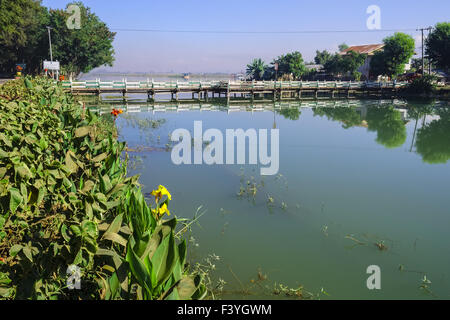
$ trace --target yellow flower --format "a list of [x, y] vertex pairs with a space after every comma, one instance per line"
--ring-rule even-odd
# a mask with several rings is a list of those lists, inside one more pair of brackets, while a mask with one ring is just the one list
[[165, 213], [167, 213], [167, 215], [170, 215], [170, 212], [165, 202], [161, 207], [154, 209], [152, 209], [152, 214], [153, 212], [154, 216], [155, 214], [157, 219], [161, 218], [164, 214]]
[[166, 195], [169, 200], [171, 200], [171, 195], [165, 187], [161, 185], [160, 184], [157, 190], [153, 190], [150, 194], [154, 196], [155, 196], [155, 202], [157, 203], [161, 200], [164, 195]]

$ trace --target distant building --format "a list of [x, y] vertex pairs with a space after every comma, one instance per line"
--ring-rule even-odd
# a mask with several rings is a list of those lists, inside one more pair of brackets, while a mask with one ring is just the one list
[[324, 70], [324, 66], [321, 64], [306, 64], [305, 67], [308, 71], [312, 70], [316, 70], [318, 72], [322, 72]]
[[[377, 51], [383, 50], [384, 44], [371, 44], [367, 45], [352, 46], [340, 52], [341, 55], [345, 55], [352, 51], [362, 54], [366, 54], [367, 57], [364, 63], [358, 70], [362, 75], [362, 79], [368, 79], [370, 71], [370, 63], [373, 56]], [[411, 59], [405, 66], [404, 70], [408, 72], [411, 68]]]
[[350, 47], [344, 50], [339, 53], [341, 55], [345, 55], [352, 51], [362, 54], [366, 54], [368, 56], [367, 57], [364, 63], [358, 70], [362, 75], [361, 79], [367, 79], [369, 78], [370, 66], [371, 59], [375, 52], [382, 50], [384, 46], [384, 44], [371, 44], [367, 45], [351, 46]]

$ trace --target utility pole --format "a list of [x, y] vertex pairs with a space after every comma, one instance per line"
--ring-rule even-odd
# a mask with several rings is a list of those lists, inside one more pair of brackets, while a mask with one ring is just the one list
[[[421, 36], [422, 48], [421, 46], [422, 52], [422, 74], [423, 76], [425, 71], [424, 58], [424, 30], [426, 30], [430, 32], [432, 29], [432, 27], [427, 27], [429, 28], [419, 28], [415, 30], [417, 31], [421, 31]], [[430, 61], [429, 62], [430, 64]]]
[[50, 31], [52, 28], [48, 26], [47, 26], [49, 38], [50, 55], [51, 62], [53, 62], [52, 50], [51, 35], [51, 31]]

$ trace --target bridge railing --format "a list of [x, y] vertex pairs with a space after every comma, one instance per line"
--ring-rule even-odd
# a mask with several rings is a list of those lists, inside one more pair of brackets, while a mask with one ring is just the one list
[[154, 89], [175, 90], [209, 90], [218, 89], [235, 91], [236, 90], [273, 90], [277, 89], [284, 90], [317, 89], [323, 88], [326, 89], [351, 89], [374, 88], [397, 88], [405, 86], [407, 82], [368, 82], [336, 81], [155, 81], [151, 80], [143, 81], [128, 81], [125, 79], [121, 81], [103, 81], [96, 79], [97, 80], [75, 81], [61, 81], [63, 88], [75, 90], [80, 89], [139, 89], [150, 90]]

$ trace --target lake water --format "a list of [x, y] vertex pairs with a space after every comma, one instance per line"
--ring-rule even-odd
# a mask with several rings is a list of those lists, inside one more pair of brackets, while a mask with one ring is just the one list
[[[411, 103], [399, 101], [344, 101], [294, 102], [284, 104], [262, 103], [254, 105], [234, 105], [233, 110], [216, 104], [156, 105], [157, 112], [147, 103], [114, 106], [126, 110], [116, 121], [119, 131], [119, 139], [127, 142], [130, 148], [156, 147], [131, 153], [130, 174], [140, 174], [144, 192], [149, 192], [160, 184], [165, 185], [174, 197], [169, 206], [173, 216], [191, 218], [197, 211], [204, 214], [193, 227], [189, 249], [191, 262], [202, 261], [211, 254], [219, 256], [211, 275], [213, 283], [222, 278], [226, 283], [219, 298], [255, 299], [295, 298], [273, 289], [281, 284], [294, 290], [303, 285], [305, 298], [310, 293], [325, 299], [389, 299], [450, 298], [450, 108], [445, 102]], [[172, 163], [170, 150], [165, 152], [171, 131], [183, 127], [192, 133], [195, 120], [202, 120], [203, 129], [216, 128], [225, 134], [226, 129], [279, 129], [279, 173], [273, 176], [261, 176], [258, 165], [176, 165]], [[370, 275], [366, 271], [369, 265], [378, 265], [381, 271], [381, 290], [368, 290], [366, 282]], [[104, 111], [112, 106], [103, 106], [99, 108]]]

